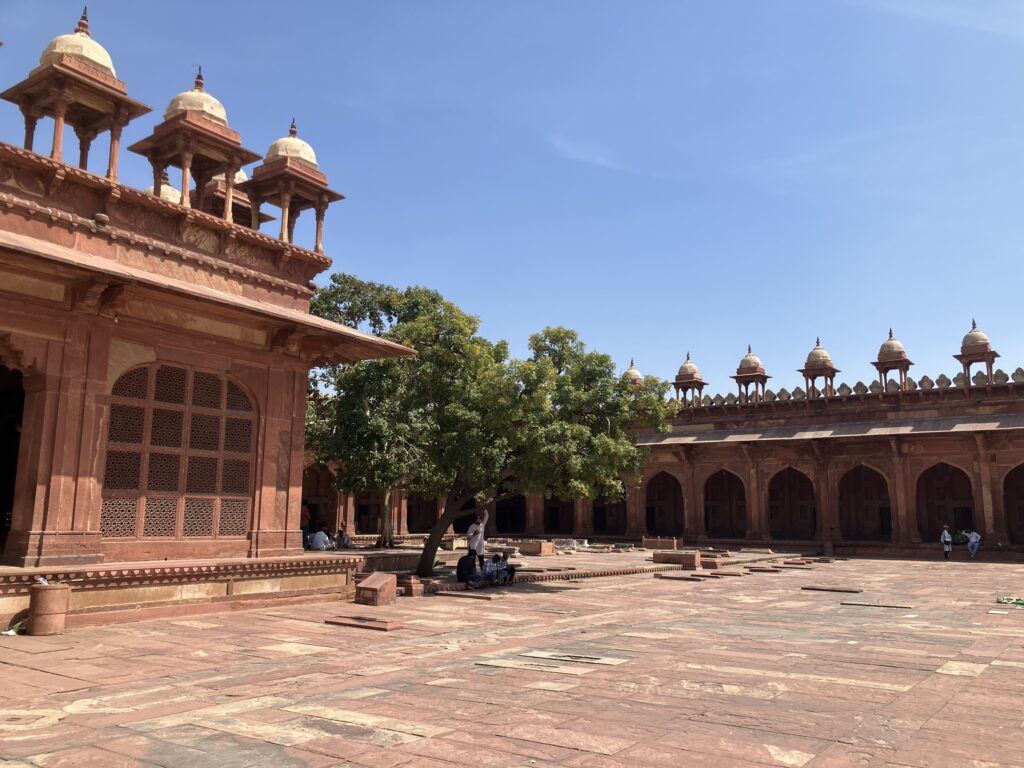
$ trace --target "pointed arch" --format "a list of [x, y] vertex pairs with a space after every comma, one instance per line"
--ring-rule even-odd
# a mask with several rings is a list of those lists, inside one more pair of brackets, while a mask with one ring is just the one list
[[1004, 506], [1009, 536], [1012, 544], [1024, 544], [1024, 463], [1007, 472], [1003, 482]]
[[721, 469], [706, 479], [704, 487], [704, 518], [706, 532], [709, 537], [736, 539], [744, 538], [746, 534], [746, 493], [743, 481], [735, 474], [725, 469]]
[[892, 529], [891, 501], [887, 480], [880, 472], [869, 466], [862, 464], [845, 473], [840, 479], [838, 493], [841, 531], [843, 539], [853, 541], [891, 541]]
[[[497, 502], [495, 506], [495, 531], [500, 534], [521, 534], [526, 531], [527, 521], [527, 501], [525, 495], [518, 494]], [[511, 477], [500, 485], [497, 492], [498, 497], [505, 495], [508, 491], [506, 484], [511, 482]]]
[[683, 504], [683, 493], [681, 483], [670, 473], [663, 471], [653, 476], [646, 485], [646, 527], [648, 535], [657, 536], [682, 536], [684, 531]]
[[813, 483], [804, 473], [792, 467], [788, 467], [776, 473], [769, 482], [768, 497], [769, 521], [772, 539], [785, 540], [813, 540], [816, 532], [816, 504]]
[[921, 472], [917, 482], [917, 512], [918, 526], [922, 541], [927, 542], [937, 541], [945, 524], [956, 530], [975, 527], [973, 486], [969, 475], [960, 468], [945, 462], [940, 462]]

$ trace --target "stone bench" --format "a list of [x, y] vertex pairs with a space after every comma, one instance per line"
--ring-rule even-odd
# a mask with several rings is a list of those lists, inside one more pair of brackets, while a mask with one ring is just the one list
[[701, 568], [701, 556], [699, 552], [695, 551], [655, 551], [653, 554], [653, 562], [656, 564], [671, 564], [680, 565], [687, 570], [697, 570]]

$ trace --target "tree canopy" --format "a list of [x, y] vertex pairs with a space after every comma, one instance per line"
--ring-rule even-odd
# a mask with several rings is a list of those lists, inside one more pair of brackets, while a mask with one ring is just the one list
[[[511, 360], [506, 342], [493, 343], [479, 335], [479, 322], [435, 291], [418, 287], [402, 289], [361, 281], [349, 275], [333, 275], [331, 284], [317, 291], [312, 310], [322, 317], [371, 331], [417, 350], [415, 357], [331, 366], [311, 373], [308, 442], [318, 460], [339, 464], [338, 489], [351, 492], [399, 488], [421, 497], [445, 499], [445, 510], [428, 537], [417, 573], [429, 576], [441, 537], [454, 520], [516, 493], [539, 493], [567, 500], [602, 495], [615, 500], [625, 493], [622, 478], [636, 474], [644, 458], [629, 431], [638, 422], [657, 429], [666, 429], [668, 384], [650, 376], [639, 386], [617, 375], [610, 356], [588, 350], [573, 330], [551, 327], [529, 338], [530, 357]], [[391, 533], [382, 528], [382, 543]]]

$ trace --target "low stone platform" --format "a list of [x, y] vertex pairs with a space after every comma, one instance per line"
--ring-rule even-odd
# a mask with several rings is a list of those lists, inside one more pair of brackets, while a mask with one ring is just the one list
[[67, 629], [97, 624], [261, 607], [272, 603], [293, 600], [351, 599], [354, 593], [353, 575], [362, 565], [362, 556], [338, 552], [287, 558], [205, 560], [192, 561], [112, 564], [85, 568], [0, 568], [0, 625], [5, 626], [27, 613], [31, 585], [41, 576], [51, 583], [68, 583], [72, 587]]

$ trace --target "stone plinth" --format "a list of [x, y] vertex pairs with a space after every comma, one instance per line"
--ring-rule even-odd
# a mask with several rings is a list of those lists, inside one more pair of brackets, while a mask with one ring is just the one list
[[663, 550], [677, 550], [677, 539], [665, 537], [644, 537], [642, 540], [642, 547], [646, 549]]
[[555, 554], [555, 546], [553, 542], [547, 541], [523, 541], [518, 544], [520, 554], [524, 556], [546, 556]]
[[653, 562], [656, 564], [674, 564], [683, 566], [687, 570], [697, 570], [701, 568], [701, 557], [699, 552], [693, 551], [655, 551], [653, 555]]
[[397, 579], [395, 575], [375, 571], [356, 586], [355, 602], [364, 605], [377, 606], [393, 604], [396, 598]]

